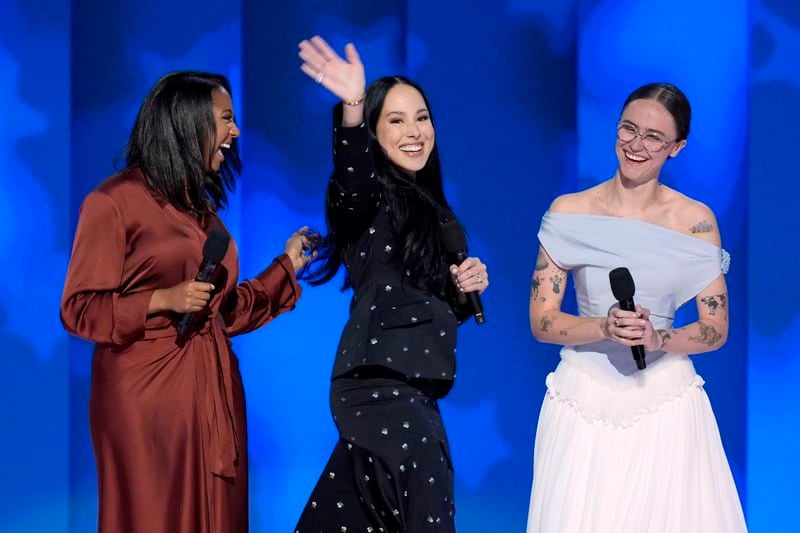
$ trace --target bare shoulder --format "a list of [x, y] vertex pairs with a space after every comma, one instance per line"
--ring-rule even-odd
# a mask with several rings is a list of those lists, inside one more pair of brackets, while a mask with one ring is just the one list
[[707, 205], [670, 188], [670, 210], [671, 215], [669, 218], [674, 230], [694, 236], [718, 245], [721, 244], [720, 232], [715, 215]]
[[596, 213], [595, 203], [598, 197], [598, 185], [578, 192], [561, 195], [552, 202], [549, 210], [550, 212], [584, 214]]

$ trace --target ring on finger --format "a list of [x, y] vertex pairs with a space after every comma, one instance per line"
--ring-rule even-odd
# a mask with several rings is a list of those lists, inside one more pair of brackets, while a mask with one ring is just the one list
[[615, 318], [614, 321], [614, 325], [615, 327], [619, 327], [619, 322], [617, 318]]
[[481, 274], [476, 274], [475, 277], [478, 283], [482, 283], [483, 282], [483, 278]]
[[325, 77], [325, 75], [323, 71], [320, 71], [316, 77], [315, 79], [316, 83], [321, 84]]

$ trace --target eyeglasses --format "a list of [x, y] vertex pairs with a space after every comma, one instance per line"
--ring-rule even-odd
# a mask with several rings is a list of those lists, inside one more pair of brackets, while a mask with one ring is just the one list
[[620, 123], [617, 128], [617, 136], [619, 140], [625, 143], [632, 142], [637, 136], [640, 137], [642, 145], [647, 152], [653, 153], [661, 151], [666, 145], [676, 141], [677, 139], [669, 141], [665, 140], [658, 134], [651, 132], [640, 132], [637, 126], [625, 123]]

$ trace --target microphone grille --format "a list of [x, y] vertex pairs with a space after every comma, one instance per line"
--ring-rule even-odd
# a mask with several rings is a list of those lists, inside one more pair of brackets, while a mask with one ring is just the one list
[[203, 249], [203, 256], [205, 261], [214, 263], [218, 263], [222, 260], [226, 253], [229, 245], [230, 237], [228, 233], [220, 230], [212, 230], [209, 235]]
[[447, 220], [441, 224], [443, 241], [447, 252], [451, 254], [457, 254], [462, 253], [466, 254], [467, 248], [463, 230], [461, 226], [457, 220]]
[[612, 292], [615, 298], [619, 301], [625, 301], [632, 300], [635, 292], [635, 287], [633, 279], [629, 270], [624, 267], [620, 267], [614, 269], [609, 272], [609, 278]]

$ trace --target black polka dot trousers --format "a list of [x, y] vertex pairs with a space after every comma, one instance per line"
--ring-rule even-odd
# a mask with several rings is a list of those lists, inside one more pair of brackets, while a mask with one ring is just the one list
[[453, 472], [447, 440], [437, 402], [433, 392], [401, 380], [379, 377], [357, 379], [343, 376], [332, 381], [330, 403], [340, 437], [326, 466], [306, 505], [295, 529], [296, 533], [389, 533], [454, 532]]

